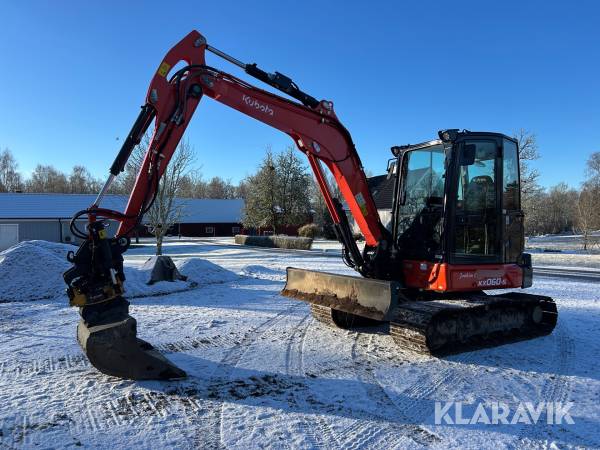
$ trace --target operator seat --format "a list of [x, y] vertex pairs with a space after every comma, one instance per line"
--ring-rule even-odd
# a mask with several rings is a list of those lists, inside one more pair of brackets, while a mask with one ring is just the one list
[[486, 175], [478, 176], [472, 178], [467, 187], [465, 195], [465, 211], [469, 213], [475, 213], [482, 212], [495, 207], [495, 188], [494, 183], [491, 177]]
[[485, 175], [473, 177], [467, 186], [465, 194], [465, 213], [468, 218], [465, 223], [469, 224], [464, 231], [464, 244], [466, 253], [477, 254], [483, 255], [488, 254], [494, 226], [491, 222], [495, 222], [495, 214], [490, 209], [495, 209], [495, 187], [492, 177]]

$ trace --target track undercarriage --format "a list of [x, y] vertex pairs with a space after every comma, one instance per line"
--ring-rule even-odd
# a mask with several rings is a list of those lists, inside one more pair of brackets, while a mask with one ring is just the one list
[[340, 328], [364, 327], [388, 321], [390, 335], [400, 347], [419, 353], [440, 356], [500, 345], [550, 334], [557, 323], [557, 310], [554, 301], [548, 297], [514, 292], [497, 295], [487, 295], [482, 292], [464, 293], [459, 296], [450, 294], [424, 295], [398, 288], [397, 283], [288, 268], [288, 282], [282, 293], [286, 296], [309, 302], [313, 317], [321, 322]]

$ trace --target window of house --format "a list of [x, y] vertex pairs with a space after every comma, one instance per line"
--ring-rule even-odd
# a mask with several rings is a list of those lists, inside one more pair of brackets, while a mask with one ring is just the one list
[[205, 227], [205, 233], [208, 234], [214, 234], [214, 227], [210, 226], [206, 226], [208, 227]]
[[235, 234], [239, 234], [240, 232], [240, 228], [239, 226], [236, 226], [232, 227], [232, 233]]

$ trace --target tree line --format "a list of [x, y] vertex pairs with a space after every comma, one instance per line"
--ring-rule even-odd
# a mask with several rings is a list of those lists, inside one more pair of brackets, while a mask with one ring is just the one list
[[562, 182], [547, 189], [542, 188], [538, 186], [523, 199], [525, 216], [526, 232], [528, 236], [573, 232], [582, 235], [583, 248], [587, 250], [592, 242], [591, 236], [594, 231], [600, 230], [600, 152], [595, 152], [590, 155], [586, 165], [585, 179], [577, 189], [573, 188]]
[[[74, 165], [70, 173], [65, 173], [50, 165], [38, 164], [29, 177], [25, 177], [19, 170], [18, 162], [10, 150], [6, 148], [0, 151], [0, 192], [57, 193], [88, 194], [98, 193], [105, 181], [92, 175], [87, 168], [81, 165]], [[189, 166], [191, 162], [186, 167], [186, 172], [180, 181], [178, 188], [178, 195], [187, 198], [223, 199], [240, 198], [244, 197], [244, 187], [242, 183], [235, 185], [229, 180], [216, 176], [207, 180], [203, 178], [200, 170], [191, 170]], [[143, 142], [133, 153], [125, 172], [116, 179], [109, 193], [116, 194], [129, 195], [135, 181], [138, 166], [145, 151], [146, 146]]]

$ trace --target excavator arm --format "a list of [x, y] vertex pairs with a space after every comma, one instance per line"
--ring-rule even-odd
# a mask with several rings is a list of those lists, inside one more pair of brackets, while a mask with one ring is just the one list
[[[152, 80], [142, 110], [111, 169], [111, 179], [124, 169], [127, 157], [154, 120], [154, 132], [119, 228], [118, 235], [127, 235], [134, 228], [150, 205], [158, 183], [202, 97], [207, 96], [289, 135], [297, 146], [307, 157], [336, 228], [338, 237], [345, 247], [346, 261], [365, 276], [380, 276], [383, 248], [388, 249], [387, 232], [381, 223], [367, 183], [362, 165], [349, 133], [336, 116], [332, 102], [324, 100], [318, 101], [299, 90], [293, 81], [280, 73], [270, 74], [263, 71], [254, 64], [245, 64], [208, 45], [200, 33], [192, 31], [166, 54]], [[253, 86], [229, 74], [205, 65], [205, 54], [208, 50], [241, 67], [249, 74], [302, 102], [298, 103]], [[361, 254], [358, 250], [340, 202], [333, 198], [323, 170], [323, 165], [329, 169], [366, 242], [366, 250]], [[176, 71], [172, 69], [183, 61], [184, 67]]]
[[[179, 378], [185, 374], [137, 336], [135, 319], [128, 315], [128, 303], [123, 297], [125, 279], [122, 254], [129, 247], [129, 236], [141, 222], [145, 213], [152, 207], [160, 181], [200, 101], [204, 96], [209, 97], [287, 134], [307, 157], [334, 223], [337, 235], [344, 248], [343, 256], [346, 263], [368, 278], [389, 278], [390, 238], [380, 219], [369, 189], [362, 165], [349, 133], [336, 116], [332, 102], [324, 100], [320, 101], [301, 91], [291, 79], [277, 72], [272, 74], [263, 71], [254, 64], [246, 64], [208, 45], [205, 38], [196, 31], [192, 31], [165, 55], [150, 84], [145, 103], [110, 169], [109, 177], [92, 206], [76, 214], [71, 224], [72, 231], [84, 241], [77, 253], [68, 255], [73, 267], [64, 274], [71, 305], [79, 306], [82, 319], [78, 328], [78, 340], [92, 364], [104, 373], [126, 378]], [[125, 211], [121, 212], [101, 208], [100, 204], [115, 178], [122, 172], [132, 151], [153, 124], [154, 130]], [[246, 73], [285, 93], [300, 103], [258, 88], [236, 77], [205, 65], [205, 51], [210, 51], [244, 69]], [[366, 242], [363, 252], [359, 251], [340, 200], [332, 196], [323, 165], [330, 171]], [[107, 237], [103, 221], [97, 219], [111, 219], [120, 222], [116, 237]], [[77, 218], [88, 215], [88, 225], [86, 233], [77, 228]]]

